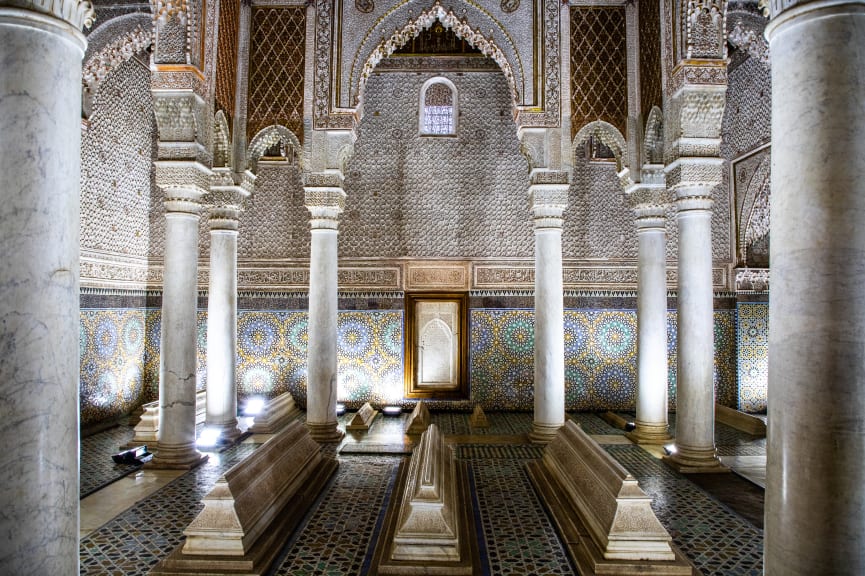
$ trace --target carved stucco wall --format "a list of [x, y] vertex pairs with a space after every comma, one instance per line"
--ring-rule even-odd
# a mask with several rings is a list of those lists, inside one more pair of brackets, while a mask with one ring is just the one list
[[150, 248], [150, 232], [149, 213], [154, 186], [152, 158], [154, 152], [155, 122], [149, 86], [150, 73], [145, 64], [134, 58], [121, 65], [107, 76], [95, 94], [89, 126], [82, 134], [81, 201], [81, 248], [85, 251], [91, 250], [137, 257], [146, 257]]
[[309, 212], [304, 205], [304, 195], [300, 173], [295, 163], [283, 162], [260, 162], [254, 195], [247, 202], [240, 219], [238, 246], [238, 258], [247, 259], [308, 258], [310, 241], [309, 223]]
[[[732, 212], [737, 220], [736, 255], [740, 262], [745, 260], [746, 236], [752, 241], [757, 240], [756, 245], [749, 247], [749, 265], [768, 265], [768, 240], [763, 232], [768, 232], [768, 198], [770, 191], [770, 148], [760, 148], [771, 141], [771, 71], [768, 64], [768, 49], [762, 34], [767, 20], [755, 12], [756, 7], [748, 2], [734, 5], [727, 24], [731, 43], [727, 101], [722, 127], [722, 156], [733, 166], [730, 172], [725, 172], [724, 184], [733, 194]], [[749, 219], [755, 206], [764, 208], [760, 214]], [[748, 231], [749, 220], [760, 229]], [[730, 182], [731, 171], [734, 182]]]
[[418, 106], [420, 89], [432, 73], [389, 72], [373, 76], [367, 84], [364, 111], [354, 156], [349, 163], [345, 186], [348, 197], [340, 226], [340, 255], [352, 257], [374, 256], [389, 257], [530, 257], [533, 253], [532, 230], [527, 196], [528, 174], [526, 161], [520, 152], [507, 84], [501, 72], [469, 72], [447, 74], [459, 93], [458, 133], [456, 137], [418, 137]]

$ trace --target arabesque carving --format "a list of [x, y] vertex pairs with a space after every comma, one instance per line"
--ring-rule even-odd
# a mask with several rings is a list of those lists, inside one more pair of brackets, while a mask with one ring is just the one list
[[248, 169], [254, 172], [257, 171], [257, 164], [266, 151], [278, 144], [280, 148], [280, 156], [291, 161], [296, 161], [301, 170], [304, 168], [303, 155], [303, 150], [299, 140], [293, 132], [281, 125], [271, 125], [259, 131], [252, 139], [248, 147], [247, 156], [249, 165]]
[[451, 29], [457, 37], [464, 40], [473, 47], [479, 50], [486, 56], [495, 61], [501, 68], [507, 80], [515, 108], [520, 99], [513, 70], [504, 53], [491, 38], [487, 38], [480, 30], [472, 28], [465, 19], [458, 18], [452, 9], [445, 10], [437, 0], [432, 7], [423, 11], [414, 19], [409, 19], [408, 24], [401, 29], [397, 30], [388, 38], [381, 41], [368, 57], [361, 70], [357, 95], [363, 94], [366, 82], [379, 62], [420, 34], [423, 30], [431, 27], [434, 22], [439, 21], [446, 28]]

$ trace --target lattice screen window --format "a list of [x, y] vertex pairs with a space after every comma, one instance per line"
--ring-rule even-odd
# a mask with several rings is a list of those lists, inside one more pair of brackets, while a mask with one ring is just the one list
[[457, 101], [456, 87], [445, 78], [433, 78], [425, 83], [421, 90], [421, 105], [420, 116], [421, 120], [420, 131], [422, 135], [456, 135]]
[[292, 131], [303, 142], [303, 95], [304, 91], [306, 7], [255, 7], [253, 11], [250, 49], [249, 96], [247, 134], [250, 139], [261, 129], [274, 124], [280, 124]]
[[571, 51], [572, 119], [572, 138], [584, 125], [597, 120], [602, 120], [616, 127], [622, 134], [626, 135], [627, 113], [627, 71], [625, 9], [621, 7], [589, 7], [581, 8], [571, 7]]
[[639, 44], [640, 94], [641, 110], [644, 122], [653, 106], [662, 107], [661, 60], [660, 17], [660, 8], [658, 0], [640, 0], [639, 7]]
[[234, 115], [236, 78], [236, 69], [238, 45], [239, 10], [240, 4], [235, 0], [221, 0], [219, 15], [219, 35], [218, 39], [215, 96], [215, 109], [223, 111], [230, 125]]

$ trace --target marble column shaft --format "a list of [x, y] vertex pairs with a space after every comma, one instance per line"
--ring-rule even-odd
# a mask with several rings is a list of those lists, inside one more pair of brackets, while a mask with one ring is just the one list
[[9, 575], [78, 574], [79, 441], [79, 220], [81, 65], [86, 43], [80, 31], [83, 17], [92, 18], [90, 3], [72, 3], [87, 14], [65, 13], [65, 20], [39, 12], [39, 7], [18, 1], [15, 8], [0, 0], [0, 51], [0, 169], [4, 178], [0, 216], [3, 261], [0, 271], [0, 382], [0, 432], [9, 441], [0, 454], [0, 484], [4, 493], [0, 537], [0, 573]]
[[666, 240], [665, 217], [666, 204], [658, 197], [659, 202], [638, 204], [634, 207], [638, 240], [637, 341], [638, 355], [638, 382], [635, 429], [629, 436], [638, 443], [664, 443], [670, 441], [667, 416], [668, 412], [667, 296], [666, 273]]
[[550, 442], [565, 421], [563, 273], [561, 236], [562, 232], [562, 216], [567, 204], [568, 184], [538, 185], [530, 186], [530, 193], [535, 233], [535, 299], [534, 374], [534, 417], [530, 440], [539, 443]]
[[310, 283], [309, 292], [308, 347], [307, 425], [313, 438], [320, 442], [339, 442], [345, 434], [337, 428], [336, 403], [337, 399], [337, 331], [338, 293], [337, 277], [338, 267], [338, 218], [344, 207], [345, 193], [341, 186], [305, 186], [305, 203], [311, 215]]
[[678, 231], [678, 298], [677, 331], [678, 335], [676, 453], [667, 460], [682, 472], [719, 471], [720, 467], [714, 444], [714, 410], [715, 400], [713, 374], [714, 362], [714, 341], [711, 220], [713, 203], [710, 186], [680, 185], [675, 189]]
[[189, 468], [201, 463], [203, 457], [195, 448], [196, 383], [197, 379], [197, 288], [200, 193], [197, 189], [170, 188], [166, 191], [165, 210], [165, 242], [162, 303], [159, 398], [160, 407], [159, 426], [159, 438], [155, 458], [147, 465], [160, 468]]
[[830, 574], [838, 576], [865, 574], [865, 328], [865, 59], [865, 3], [824, 1], [778, 3], [767, 29], [770, 46], [772, 77], [772, 106], [771, 285], [769, 346], [767, 476], [765, 507], [764, 574], [771, 576]]
[[237, 390], [235, 377], [237, 334], [237, 250], [239, 205], [211, 206], [209, 215], [210, 237], [210, 257], [207, 336], [207, 368], [206, 427], [220, 431], [220, 441], [233, 441], [241, 434], [237, 426]]

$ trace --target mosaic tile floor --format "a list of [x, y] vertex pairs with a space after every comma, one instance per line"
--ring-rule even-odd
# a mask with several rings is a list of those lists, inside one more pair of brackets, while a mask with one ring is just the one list
[[[531, 413], [489, 413], [491, 428], [478, 430], [468, 427], [469, 413], [433, 413], [433, 420], [445, 434], [471, 435], [468, 443], [454, 445], [456, 457], [468, 463], [475, 502], [483, 571], [489, 575], [574, 574], [572, 567], [523, 467], [527, 461], [542, 456], [539, 447], [526, 444], [489, 444], [483, 435], [519, 435], [531, 430]], [[358, 575], [366, 572], [401, 459], [398, 455], [339, 455], [340, 469], [287, 545], [283, 555], [271, 573], [275, 575]], [[637, 477], [644, 490], [654, 497], [654, 510], [677, 544], [706, 576], [748, 575], [762, 573], [762, 533], [684, 477], [675, 472], [636, 445], [604, 444], [604, 448]], [[209, 463], [184, 475], [127, 510], [81, 541], [81, 574], [146, 574], [149, 568], [181, 542], [182, 531], [201, 509], [200, 500], [222, 472], [252, 452], [257, 444], [245, 442], [212, 457]], [[622, 433], [593, 414], [571, 414], [589, 433], [610, 436]], [[370, 434], [401, 433], [407, 414], [397, 419], [378, 418]], [[350, 419], [350, 414], [340, 418], [341, 427]], [[91, 442], [89, 449], [100, 446]]]
[[118, 465], [113, 462], [111, 455], [119, 452], [119, 446], [129, 442], [133, 437], [134, 433], [132, 427], [121, 425], [97, 433], [81, 439], [80, 458], [80, 498], [83, 498], [104, 486], [139, 469], [138, 465]]

